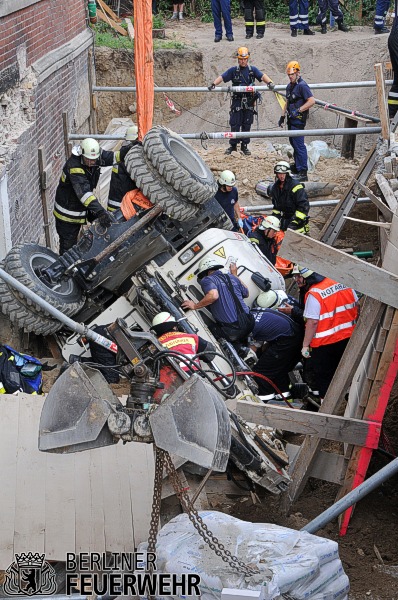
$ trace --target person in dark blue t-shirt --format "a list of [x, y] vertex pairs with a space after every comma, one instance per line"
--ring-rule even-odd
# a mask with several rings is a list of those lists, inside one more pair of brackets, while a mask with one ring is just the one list
[[220, 175], [218, 179], [218, 183], [219, 185], [218, 190], [215, 195], [215, 198], [223, 209], [230, 219], [234, 226], [234, 230], [237, 231], [244, 226], [240, 213], [240, 206], [238, 200], [238, 189], [233, 185], [237, 182], [234, 173], [228, 170], [224, 170]]
[[[208, 88], [211, 92], [218, 84], [231, 81], [233, 86], [253, 86], [256, 80], [267, 84], [270, 89], [274, 88], [272, 81], [267, 75], [263, 73], [257, 68], [248, 64], [250, 53], [246, 47], [239, 47], [236, 55], [238, 62], [238, 66], [230, 68], [221, 75], [220, 74]], [[247, 92], [233, 92], [230, 113], [230, 126], [232, 132], [250, 132], [251, 126], [254, 120], [254, 114], [256, 114], [256, 104], [259, 96], [258, 92], [249, 91]], [[246, 155], [250, 155], [251, 153], [247, 146], [250, 142], [250, 138], [241, 138], [241, 151]], [[225, 154], [230, 154], [237, 149], [237, 139], [230, 139], [230, 145]]]
[[[278, 122], [278, 126], [282, 127], [287, 115], [287, 125], [289, 130], [304, 130], [310, 109], [315, 103], [315, 99], [307, 83], [301, 78], [300, 69], [300, 64], [296, 61], [291, 61], [287, 64], [286, 71], [290, 81], [286, 89], [286, 104], [283, 113]], [[304, 140], [304, 135], [297, 137], [290, 137], [289, 141], [293, 148], [294, 152], [294, 165], [291, 165], [292, 173], [297, 174], [296, 178], [300, 181], [308, 181], [307, 172], [307, 151]]]

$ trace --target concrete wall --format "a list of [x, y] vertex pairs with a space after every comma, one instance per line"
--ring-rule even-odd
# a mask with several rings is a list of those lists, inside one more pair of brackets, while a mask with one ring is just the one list
[[[92, 41], [92, 34], [86, 25], [86, 0], [14, 0], [1, 5], [0, 18], [0, 171], [6, 170], [7, 194], [10, 213], [11, 241], [14, 245], [19, 242], [43, 240], [44, 226], [38, 168], [38, 148], [43, 147], [49, 183], [46, 191], [50, 222], [53, 228], [52, 206], [56, 188], [65, 157], [62, 113], [67, 112], [70, 131], [88, 130], [89, 102], [88, 59]], [[0, 246], [0, 259], [5, 254]], [[2, 197], [6, 196], [3, 185]]]

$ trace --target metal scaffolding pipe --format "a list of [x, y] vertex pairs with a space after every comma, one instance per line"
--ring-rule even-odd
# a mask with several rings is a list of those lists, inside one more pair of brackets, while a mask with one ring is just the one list
[[[178, 134], [185, 139], [211, 140], [222, 139], [241, 139], [245, 138], [249, 135], [251, 139], [266, 138], [281, 138], [300, 137], [304, 135], [306, 137], [318, 137], [336, 135], [347, 135], [352, 134], [356, 135], [367, 134], [379, 134], [381, 131], [381, 127], [360, 127], [356, 128], [342, 128], [320, 129], [298, 130], [285, 130], [279, 131], [271, 130], [244, 132], [208, 132], [196, 133]], [[69, 134], [69, 140], [81, 140], [86, 137], [90, 137], [99, 140], [115, 140], [126, 139], [122, 136], [102, 134], [82, 133], [84, 134]]]
[[[318, 83], [310, 84], [311, 90], [322, 89], [355, 88], [376, 87], [376, 81], [360, 81], [358, 82]], [[154, 93], [163, 92], [209, 92], [208, 87], [199, 86], [177, 87], [168, 86], [160, 87], [155, 86]], [[93, 91], [102, 92], [136, 92], [136, 86], [122, 86], [118, 87], [98, 86], [93, 86]], [[243, 92], [248, 91], [248, 86], [217, 86], [209, 93], [220, 92], [224, 93], [231, 92]], [[271, 90], [266, 86], [249, 86], [249, 91], [270, 92]], [[286, 85], [275, 85], [274, 91], [286, 91]], [[393, 80], [386, 80], [384, 85], [392, 85]]]
[[[265, 204], [259, 205], [254, 206], [254, 205], [247, 206], [242, 208], [245, 212], [270, 211], [274, 208], [272, 204]], [[309, 202], [311, 208], [329, 206], [335, 206], [341, 201], [337, 199], [328, 199], [330, 200], [313, 201]], [[370, 199], [367, 197], [361, 197], [357, 199], [357, 203], [371, 203]]]
[[398, 458], [395, 459], [342, 498], [326, 510], [313, 520], [306, 524], [301, 530], [314, 534], [321, 529], [331, 521], [364, 497], [377, 488], [385, 481], [398, 473]]

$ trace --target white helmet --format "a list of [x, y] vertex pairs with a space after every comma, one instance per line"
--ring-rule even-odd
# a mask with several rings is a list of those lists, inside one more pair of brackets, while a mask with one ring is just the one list
[[137, 125], [133, 125], [129, 127], [126, 129], [125, 140], [129, 141], [133, 141], [137, 139], [138, 135], [138, 129]]
[[274, 173], [277, 174], [279, 173], [284, 174], [290, 174], [291, 172], [290, 164], [286, 161], [281, 160], [283, 161], [278, 161], [274, 167]]
[[88, 159], [93, 160], [97, 160], [100, 155], [100, 147], [98, 143], [95, 139], [91, 138], [87, 138], [82, 141], [81, 147], [81, 152], [82, 156]]
[[210, 257], [205, 257], [199, 262], [198, 271], [198, 279], [200, 279], [205, 276], [208, 270], [212, 269], [215, 270], [223, 268], [224, 265], [220, 264], [220, 260]]
[[313, 274], [315, 272], [305, 267], [302, 267], [298, 265], [294, 265], [293, 269], [292, 270], [292, 275], [301, 275], [303, 278], [307, 278]]
[[273, 216], [267, 216], [262, 222], [259, 227], [259, 230], [272, 229], [276, 231], [280, 231], [280, 221], [277, 217]]
[[160, 313], [159, 313], [153, 318], [152, 323], [152, 327], [156, 327], [156, 326], [167, 322], [171, 322], [176, 323], [176, 321], [174, 317], [168, 312], [162, 312]]
[[287, 294], [282, 290], [270, 290], [267, 292], [261, 292], [255, 301], [257, 306], [261, 308], [267, 308], [276, 309], [284, 302], [288, 299]]
[[234, 174], [232, 171], [228, 170], [224, 170], [220, 175], [218, 179], [219, 184], [221, 185], [232, 186], [236, 183], [236, 179]]

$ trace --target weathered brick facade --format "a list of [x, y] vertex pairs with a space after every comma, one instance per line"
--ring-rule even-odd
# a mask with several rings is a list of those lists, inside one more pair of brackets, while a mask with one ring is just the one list
[[[67, 113], [68, 124], [71, 131], [89, 131], [87, 120], [89, 116], [89, 75], [88, 62], [91, 58], [92, 36], [86, 21], [86, 0], [5, 0], [5, 4], [0, 6], [0, 179], [6, 173], [6, 199], [3, 185], [0, 192], [0, 201], [3, 208], [7, 204], [9, 208], [12, 244], [25, 241], [38, 241], [44, 234], [44, 225], [38, 165], [38, 147], [43, 148], [48, 177], [47, 204], [53, 236], [53, 219], [51, 214], [55, 191], [63, 164], [66, 160], [63, 127], [63, 113]], [[4, 244], [0, 246], [0, 259], [7, 249]]]

